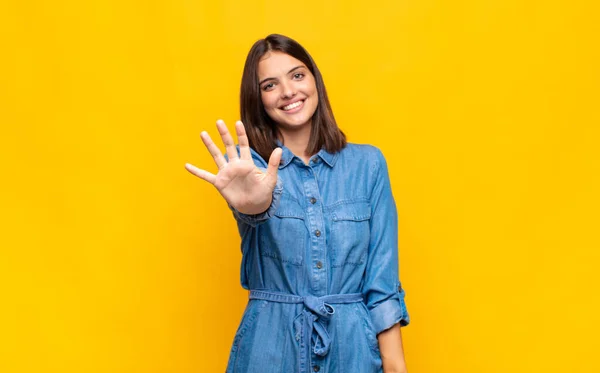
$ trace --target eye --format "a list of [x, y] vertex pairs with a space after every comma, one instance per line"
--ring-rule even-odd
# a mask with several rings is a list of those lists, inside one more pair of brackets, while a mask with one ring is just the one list
[[302, 79], [305, 75], [306, 74], [302, 73], [298, 72], [300, 73], [296, 73], [293, 75], [294, 79]]
[[264, 85], [263, 84], [262, 90], [265, 91], [269, 91], [273, 89], [274, 87], [274, 83], [268, 83]]

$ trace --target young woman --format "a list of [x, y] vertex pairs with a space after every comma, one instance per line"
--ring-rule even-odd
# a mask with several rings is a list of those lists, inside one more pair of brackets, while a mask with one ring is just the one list
[[216, 175], [186, 163], [188, 171], [215, 186], [231, 208], [237, 221], [242, 241], [241, 283], [243, 287], [250, 290], [250, 299], [233, 342], [227, 372], [286, 373], [330, 372], [351, 373], [406, 372], [400, 327], [410, 323], [398, 274], [397, 214], [384, 157], [377, 148], [366, 145], [349, 144], [335, 122], [321, 74], [310, 55], [296, 41], [281, 35], [270, 35], [254, 44], [246, 59], [241, 86], [241, 122], [236, 123], [238, 148], [223, 121], [217, 121], [217, 127], [226, 149], [226, 158], [205, 131], [200, 136], [219, 168]]

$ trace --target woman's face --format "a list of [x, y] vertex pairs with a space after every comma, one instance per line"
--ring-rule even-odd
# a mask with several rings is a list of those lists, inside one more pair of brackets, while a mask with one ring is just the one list
[[282, 129], [294, 131], [310, 126], [312, 117], [318, 105], [318, 95], [314, 77], [308, 68], [302, 62], [287, 54], [276, 51], [266, 53], [258, 64], [258, 75], [262, 102], [267, 113]]

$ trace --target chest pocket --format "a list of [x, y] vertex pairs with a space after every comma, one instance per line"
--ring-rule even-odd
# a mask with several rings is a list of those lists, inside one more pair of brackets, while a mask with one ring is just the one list
[[331, 213], [331, 231], [330, 244], [332, 256], [332, 267], [341, 267], [345, 265], [360, 265], [365, 263], [367, 255], [370, 238], [370, 229], [371, 209], [368, 201], [351, 201], [333, 207]]
[[304, 211], [297, 201], [284, 193], [279, 206], [274, 216], [265, 223], [260, 226], [260, 255], [266, 257], [286, 263], [298, 266], [303, 265], [303, 255], [305, 247], [306, 237], [308, 232], [305, 222], [305, 215]]

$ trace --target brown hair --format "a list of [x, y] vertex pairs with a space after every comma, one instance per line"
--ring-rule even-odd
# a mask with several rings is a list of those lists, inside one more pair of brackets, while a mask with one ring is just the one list
[[272, 152], [277, 146], [276, 141], [280, 133], [275, 123], [267, 114], [262, 103], [258, 77], [258, 65], [262, 57], [269, 51], [278, 51], [289, 55], [299, 60], [306, 65], [314, 77], [319, 101], [312, 119], [312, 126], [310, 138], [306, 150], [310, 155], [315, 154], [323, 148], [332, 153], [338, 152], [346, 146], [346, 137], [337, 125], [328, 98], [322, 76], [314, 61], [307, 51], [298, 43], [294, 40], [285, 36], [277, 34], [273, 34], [257, 41], [250, 50], [246, 59], [241, 84], [240, 102], [241, 120], [245, 126], [250, 145], [267, 162]]

